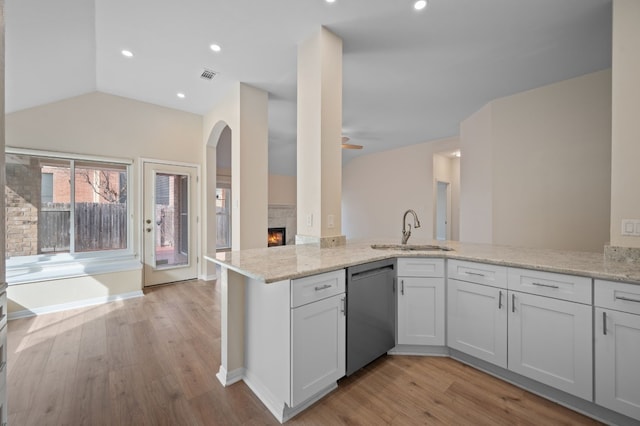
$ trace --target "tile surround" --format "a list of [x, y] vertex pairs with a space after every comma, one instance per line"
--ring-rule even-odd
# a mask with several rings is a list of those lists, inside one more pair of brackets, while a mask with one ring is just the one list
[[296, 206], [288, 205], [268, 205], [268, 228], [281, 227], [286, 228], [286, 245], [291, 245], [295, 244], [295, 238], [297, 231], [297, 213]]

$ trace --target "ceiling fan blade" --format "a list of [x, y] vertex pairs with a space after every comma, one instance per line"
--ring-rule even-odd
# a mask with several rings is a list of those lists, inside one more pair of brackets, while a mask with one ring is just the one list
[[342, 143], [342, 148], [345, 149], [352, 149], [356, 150], [361, 149], [364, 147], [361, 145], [352, 144]]

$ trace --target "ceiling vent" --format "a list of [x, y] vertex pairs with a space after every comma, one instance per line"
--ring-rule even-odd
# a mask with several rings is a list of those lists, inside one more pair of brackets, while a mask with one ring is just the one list
[[205, 68], [201, 74], [201, 78], [205, 79], [206, 80], [211, 80], [215, 77], [217, 73], [215, 71]]

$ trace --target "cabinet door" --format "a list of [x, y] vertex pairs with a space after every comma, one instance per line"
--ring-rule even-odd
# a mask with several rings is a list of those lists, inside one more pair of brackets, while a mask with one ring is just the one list
[[444, 287], [444, 278], [430, 278], [398, 277], [399, 290], [398, 295], [398, 344], [425, 345], [445, 345], [445, 329], [444, 306], [445, 300]]
[[291, 407], [294, 407], [335, 382], [345, 374], [345, 339], [346, 331], [345, 302], [345, 295], [341, 294], [296, 308], [291, 310], [292, 314], [291, 323], [292, 330], [291, 337], [291, 355], [292, 363], [291, 384], [292, 394]]
[[636, 419], [640, 421], [640, 369], [638, 363], [640, 351], [640, 315], [619, 312], [600, 308], [595, 309], [595, 366], [596, 378], [595, 403]]
[[509, 292], [509, 358], [508, 369], [571, 394], [589, 400], [593, 398], [593, 361], [592, 357], [593, 345], [592, 306], [518, 292]]
[[507, 366], [507, 290], [488, 286], [448, 279], [448, 296], [447, 333], [448, 346], [455, 349], [504, 368]]

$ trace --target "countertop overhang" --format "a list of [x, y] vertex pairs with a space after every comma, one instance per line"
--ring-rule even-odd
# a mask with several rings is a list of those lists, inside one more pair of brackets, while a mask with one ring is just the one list
[[392, 258], [420, 257], [454, 259], [583, 276], [599, 279], [640, 284], [640, 262], [623, 262], [606, 260], [603, 253], [570, 251], [550, 249], [527, 248], [482, 244], [426, 240], [411, 241], [412, 244], [430, 244], [443, 246], [453, 249], [452, 251], [411, 251], [388, 249], [381, 250], [371, 248], [372, 244], [392, 244], [398, 241], [376, 239], [370, 240], [348, 241], [346, 245], [330, 248], [322, 248], [312, 244], [283, 246], [216, 253], [206, 255], [205, 259], [244, 275], [266, 283], [298, 278], [374, 261]]

